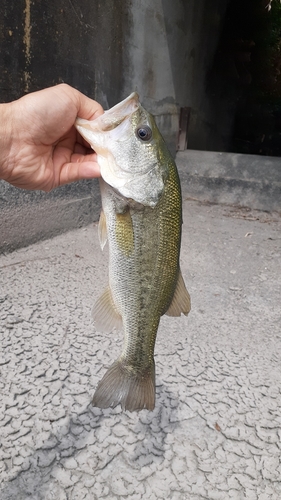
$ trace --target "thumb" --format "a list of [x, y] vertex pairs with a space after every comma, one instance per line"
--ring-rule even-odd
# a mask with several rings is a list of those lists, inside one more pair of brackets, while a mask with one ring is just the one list
[[59, 87], [64, 87], [63, 90], [64, 93], [68, 94], [72, 101], [74, 101], [76, 106], [77, 112], [77, 116], [88, 120], [92, 120], [96, 118], [104, 113], [102, 106], [96, 101], [88, 97], [76, 89], [75, 89], [67, 84], [61, 84], [56, 87], [60, 91]]

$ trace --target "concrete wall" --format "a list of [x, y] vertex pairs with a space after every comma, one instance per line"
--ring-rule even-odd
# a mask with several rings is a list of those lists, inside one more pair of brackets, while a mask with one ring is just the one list
[[29, 191], [17, 189], [4, 182], [0, 182], [0, 253], [10, 252], [16, 249], [79, 227], [87, 225], [98, 219], [100, 210], [100, 197], [98, 185], [98, 180], [92, 181], [83, 181], [59, 188], [48, 194], [38, 191]]
[[24, 93], [62, 82], [67, 82], [87, 94], [97, 99], [106, 107], [113, 105], [119, 100], [122, 92], [127, 48], [125, 41], [130, 32], [130, 19], [129, 0], [70, 0], [32, 2], [31, 0], [20, 0], [16, 2], [2, 0], [0, 4], [0, 44], [1, 48], [0, 97], [1, 101], [7, 101], [18, 98]]
[[[173, 0], [102, 0], [61, 0], [57, 2], [32, 2], [28, 0], [13, 2], [2, 0], [0, 7], [0, 101], [9, 101], [17, 98], [25, 93], [62, 82], [67, 82], [100, 102], [107, 109], [134, 90], [139, 91], [142, 102], [156, 117], [157, 122], [172, 152], [176, 150], [180, 107], [188, 106], [192, 108], [189, 132], [189, 147], [205, 149], [224, 149], [224, 134], [231, 130], [223, 111], [218, 109], [207, 92], [207, 81], [228, 0]], [[0, 207], [5, 216], [0, 222], [0, 247], [6, 251], [89, 222], [98, 218], [98, 188], [95, 182], [79, 183], [70, 187], [62, 187], [49, 194], [21, 192], [0, 182]], [[41, 214], [36, 223], [36, 214]], [[48, 206], [50, 211], [41, 209]]]
[[0, 7], [0, 101], [7, 101], [18, 98], [25, 93], [64, 81], [78, 88], [83, 92], [96, 99], [107, 109], [134, 90], [138, 90], [143, 102], [157, 117], [158, 123], [173, 150], [175, 149], [178, 126], [179, 107], [191, 106], [192, 112], [189, 134], [189, 140], [191, 148], [214, 149], [220, 146], [225, 122], [221, 128], [217, 121], [219, 103], [214, 104], [207, 91], [209, 73], [217, 45], [228, 0], [172, 0], [102, 0], [61, 0], [57, 2], [32, 2], [28, 0], [13, 2], [2, 0]]
[[[123, 95], [124, 77], [128, 61], [127, 49], [128, 45], [125, 41], [130, 34], [130, 19], [129, 0], [71, 0], [32, 2], [28, 0], [13, 2], [3, 0], [0, 4], [0, 102], [7, 102], [18, 98], [26, 93], [65, 81], [98, 101], [106, 108], [110, 107], [120, 100]], [[48, 194], [18, 190], [4, 182], [0, 182], [0, 250], [5, 252], [89, 223], [98, 219], [100, 204], [98, 181], [86, 181], [59, 188]]]
[[231, 205], [271, 212], [281, 212], [281, 178], [280, 159], [275, 157], [229, 153], [187, 150], [177, 153], [176, 160], [182, 184], [183, 195], [189, 198], [194, 198], [204, 202]]

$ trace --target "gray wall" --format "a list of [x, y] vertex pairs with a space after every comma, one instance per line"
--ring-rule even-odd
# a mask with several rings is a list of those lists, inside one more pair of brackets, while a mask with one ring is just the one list
[[59, 188], [48, 194], [38, 191], [28, 191], [15, 188], [4, 181], [0, 183], [0, 252], [10, 252], [16, 249], [79, 227], [85, 226], [98, 219], [100, 208], [100, 198], [98, 184], [98, 180], [92, 181], [83, 181]]
[[67, 82], [87, 94], [99, 100], [106, 108], [119, 101], [122, 91], [127, 48], [125, 40], [130, 34], [130, 21], [129, 0], [67, 0], [31, 2], [31, 0], [18, 0], [14, 2], [2, 0], [0, 4], [0, 43], [1, 49], [0, 96], [1, 102], [15, 99], [27, 92], [36, 90], [62, 82]]
[[[43, 1], [39, 2], [1, 0], [0, 9], [0, 101], [5, 102], [19, 98], [23, 94], [65, 81], [98, 101], [107, 109], [125, 97], [133, 90], [137, 90], [144, 104], [156, 117], [157, 122], [172, 152], [176, 150], [180, 107], [188, 106], [192, 108], [189, 132], [189, 147], [205, 149], [225, 149], [225, 142], [231, 129], [231, 124], [227, 114], [207, 93], [207, 81], [228, 0], [172, 0], [75, 0]], [[0, 181], [0, 249], [7, 251], [96, 220], [99, 212], [99, 197], [97, 183], [88, 181], [60, 188], [49, 194], [22, 192]]]
[[[20, 0], [13, 2], [2, 0], [0, 6], [0, 102], [7, 102], [18, 98], [26, 93], [63, 82], [67, 82], [98, 101], [106, 108], [118, 102], [123, 94], [124, 78], [128, 60], [126, 39], [130, 36], [130, 21], [129, 0], [70, 0], [31, 2], [31, 0]], [[100, 203], [98, 181], [86, 181], [59, 188], [48, 194], [19, 190], [0, 180], [0, 251], [11, 251], [17, 248], [91, 222], [98, 219]]]
[[[28, 0], [13, 2], [2, 0], [0, 7], [0, 101], [7, 101], [15, 99], [25, 93], [61, 82], [67, 82], [100, 102], [107, 109], [134, 90], [138, 91], [145, 106], [156, 115], [159, 124], [173, 151], [177, 141], [179, 107], [188, 106], [193, 108], [189, 130], [189, 144], [191, 148], [210, 149], [222, 149], [225, 136], [230, 133], [230, 125], [224, 115], [220, 102], [214, 102], [212, 97], [207, 91], [209, 74], [220, 34], [228, 0], [141, 0], [68, 0], [32, 2]], [[217, 121], [218, 112], [223, 123]]]

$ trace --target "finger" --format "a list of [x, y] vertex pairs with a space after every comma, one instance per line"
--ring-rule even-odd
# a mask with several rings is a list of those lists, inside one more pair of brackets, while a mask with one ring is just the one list
[[77, 181], [84, 179], [90, 179], [100, 177], [100, 168], [97, 162], [88, 159], [93, 155], [87, 155], [73, 154], [71, 158], [72, 161], [68, 163], [64, 163], [61, 168], [59, 179], [59, 185], [67, 184], [72, 182]]

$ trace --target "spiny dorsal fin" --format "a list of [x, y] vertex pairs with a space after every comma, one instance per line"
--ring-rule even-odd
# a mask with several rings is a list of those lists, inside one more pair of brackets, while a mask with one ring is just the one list
[[92, 312], [92, 316], [94, 320], [96, 329], [101, 332], [109, 333], [115, 328], [119, 331], [122, 327], [122, 317], [118, 312], [115, 306], [112, 296], [110, 288], [108, 287], [97, 301], [94, 306]]
[[172, 301], [168, 309], [165, 314], [169, 316], [180, 316], [182, 312], [185, 316], [188, 314], [191, 308], [190, 296], [187, 290], [180, 269], [179, 271], [178, 280]]
[[103, 250], [104, 247], [107, 241], [107, 228], [105, 215], [103, 210], [101, 210], [98, 228], [98, 232], [101, 249]]

